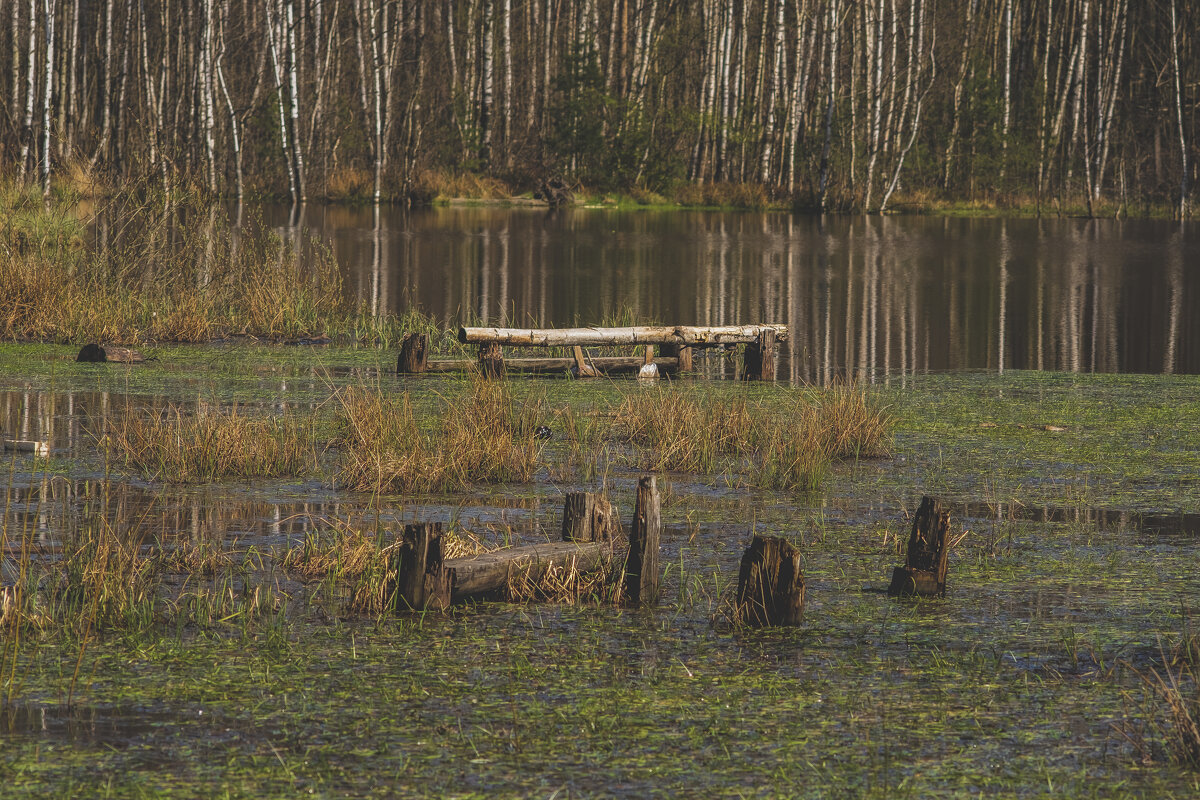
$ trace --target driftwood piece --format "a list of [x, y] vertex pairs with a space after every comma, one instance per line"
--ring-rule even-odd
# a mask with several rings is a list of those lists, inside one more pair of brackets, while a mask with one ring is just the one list
[[756, 535], [742, 556], [735, 605], [735, 617], [742, 624], [750, 626], [792, 626], [800, 624], [804, 605], [805, 589], [799, 550], [782, 538]]
[[661, 530], [661, 505], [655, 477], [651, 475], [639, 478], [635, 511], [629, 538], [629, 551], [624, 572], [624, 597], [628, 603], [646, 605], [656, 602], [658, 595], [659, 569], [659, 550]]
[[429, 338], [427, 334], [417, 333], [409, 333], [403, 338], [397, 364], [397, 372], [401, 374], [417, 374], [427, 372], [428, 365]]
[[773, 330], [768, 329], [762, 331], [753, 342], [745, 347], [743, 379], [748, 380], [775, 380], [775, 360], [776, 336]]
[[502, 347], [499, 343], [492, 342], [483, 344], [479, 348], [478, 364], [482, 375], [487, 378], [503, 378], [505, 374], [505, 363], [503, 358]]
[[487, 327], [460, 327], [458, 334], [459, 341], [468, 344], [492, 343], [508, 346], [588, 346], [654, 344], [685, 344], [700, 345], [745, 344], [755, 342], [764, 330], [774, 330], [776, 342], [786, 340], [788, 336], [787, 326], [780, 323], [738, 326], [640, 326], [613, 328], [522, 329]]
[[566, 571], [592, 572], [612, 562], [612, 542], [551, 542], [509, 549], [446, 561], [444, 566], [451, 585], [451, 599], [457, 602], [478, 595], [491, 593], [504, 589], [511, 581], [523, 578], [536, 582], [551, 566]]
[[562, 178], [553, 177], [541, 182], [537, 187], [534, 193], [534, 198], [544, 200], [552, 209], [574, 204], [574, 194], [571, 188]]
[[443, 610], [450, 604], [452, 573], [445, 569], [442, 545], [442, 531], [440, 523], [419, 523], [405, 526], [402, 542], [395, 559], [397, 576], [395, 607], [399, 610]]
[[895, 567], [888, 592], [892, 596], [944, 596], [948, 569], [949, 513], [937, 499], [925, 495], [914, 517], [912, 529], [908, 542], [905, 566]]
[[589, 492], [567, 493], [565, 498], [562, 527], [562, 541], [584, 542], [612, 542], [620, 538], [621, 530], [619, 519], [611, 504], [605, 497]]

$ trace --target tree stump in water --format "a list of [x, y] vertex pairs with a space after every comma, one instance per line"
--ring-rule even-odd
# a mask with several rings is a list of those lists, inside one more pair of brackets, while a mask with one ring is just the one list
[[480, 346], [479, 353], [479, 365], [482, 375], [487, 378], [504, 378], [505, 370], [501, 344], [495, 343], [485, 343]]
[[735, 606], [735, 617], [739, 623], [750, 626], [792, 626], [800, 624], [804, 605], [805, 590], [799, 550], [780, 537], [766, 537], [756, 535], [742, 557]]
[[565, 500], [562, 527], [562, 540], [578, 542], [611, 542], [620, 538], [621, 530], [619, 519], [610, 502], [604, 497], [592, 493], [581, 492], [567, 494]]
[[104, 348], [96, 343], [89, 343], [82, 348], [77, 357], [77, 362], [84, 363], [103, 363], [107, 361], [107, 354]]
[[427, 334], [411, 333], [402, 340], [401, 349], [397, 365], [397, 372], [401, 374], [417, 374], [426, 372], [428, 368], [428, 360], [429, 338]]
[[775, 361], [776, 335], [774, 330], [767, 329], [758, 334], [755, 342], [746, 346], [744, 356], [744, 366], [743, 379], [748, 380], [775, 380]]
[[908, 543], [905, 566], [895, 567], [888, 592], [890, 596], [944, 596], [946, 587], [949, 525], [949, 514], [936, 499], [926, 496], [922, 500], [914, 519]]
[[624, 596], [627, 602], [634, 605], [649, 605], [657, 601], [659, 573], [659, 546], [661, 530], [661, 509], [655, 476], [643, 476], [639, 480], [634, 518], [631, 526], [629, 548], [624, 574]]
[[396, 572], [396, 590], [395, 609], [400, 610], [443, 610], [450, 605], [453, 575], [444, 568], [444, 556], [442, 548], [442, 532], [440, 523], [422, 523], [405, 526], [402, 543], [395, 558]]

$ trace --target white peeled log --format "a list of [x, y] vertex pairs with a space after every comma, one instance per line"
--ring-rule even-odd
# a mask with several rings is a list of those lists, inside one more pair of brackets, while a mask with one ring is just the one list
[[492, 343], [515, 346], [584, 346], [662, 344], [715, 345], [752, 343], [764, 330], [771, 329], [775, 331], [777, 341], [788, 339], [787, 326], [782, 324], [763, 324], [736, 326], [641, 326], [614, 328], [525, 329], [486, 327], [460, 327], [458, 335], [459, 342], [471, 344]]

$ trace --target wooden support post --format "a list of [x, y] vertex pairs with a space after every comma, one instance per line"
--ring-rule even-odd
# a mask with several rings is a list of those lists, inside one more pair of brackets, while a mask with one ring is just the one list
[[573, 373], [575, 377], [599, 377], [600, 373], [596, 368], [588, 364], [585, 360], [583, 351], [581, 346], [575, 345], [573, 348], [573, 356], [575, 364], [573, 368]]
[[440, 522], [405, 525], [403, 540], [395, 558], [396, 570], [396, 590], [395, 609], [400, 610], [442, 610], [450, 605], [453, 575], [443, 567], [442, 532]]
[[894, 569], [889, 591], [890, 596], [944, 596], [946, 587], [949, 528], [949, 511], [944, 509], [937, 499], [925, 495], [914, 518], [908, 543], [905, 565]]
[[562, 528], [562, 541], [585, 542], [611, 542], [620, 537], [621, 531], [619, 519], [610, 502], [606, 498], [593, 493], [580, 492], [567, 494], [565, 498]]
[[793, 545], [781, 538], [756, 535], [742, 557], [736, 598], [735, 617], [742, 624], [750, 626], [792, 626], [800, 624], [803, 610], [805, 592], [800, 553]]
[[484, 377], [491, 378], [503, 378], [505, 373], [502, 346], [494, 342], [480, 344], [479, 355], [479, 366]]
[[775, 359], [776, 337], [774, 329], [764, 329], [752, 344], [747, 345], [744, 354], [744, 369], [743, 376], [745, 380], [775, 380]]
[[660, 500], [655, 477], [651, 475], [639, 478], [634, 517], [630, 534], [629, 550], [624, 573], [624, 598], [631, 604], [649, 605], [657, 601], [659, 574], [659, 545], [661, 529]]
[[690, 372], [693, 368], [693, 347], [683, 344], [664, 344], [660, 346], [660, 355], [664, 357], [673, 357], [677, 359], [677, 364], [674, 371], [681, 372]]
[[403, 338], [397, 364], [397, 373], [402, 374], [417, 374], [427, 372], [428, 365], [429, 338], [427, 334], [419, 333], [409, 333]]

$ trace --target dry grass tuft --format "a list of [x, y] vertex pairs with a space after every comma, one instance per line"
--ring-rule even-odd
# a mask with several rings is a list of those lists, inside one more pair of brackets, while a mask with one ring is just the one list
[[448, 199], [468, 199], [491, 200], [511, 198], [512, 189], [502, 181], [494, 177], [468, 172], [452, 172], [441, 170], [426, 170], [420, 174], [414, 184], [413, 190], [415, 194], [426, 197]]
[[536, 575], [525, 572], [511, 576], [506, 591], [507, 600], [518, 603], [541, 602], [570, 605], [586, 601], [597, 602], [616, 602], [620, 597], [621, 590], [619, 565], [614, 560], [605, 568], [587, 572], [580, 571], [572, 564], [563, 568], [550, 564]]
[[455, 490], [477, 482], [528, 482], [540, 465], [541, 446], [533, 434], [545, 415], [540, 401], [518, 402], [503, 381], [475, 380], [464, 397], [447, 399], [436, 421], [426, 427], [418, 423], [408, 393], [393, 399], [374, 391], [352, 388], [339, 393], [342, 460], [339, 476], [343, 484], [358, 490], [397, 492], [439, 492]]
[[315, 469], [317, 456], [312, 424], [289, 419], [246, 417], [235, 408], [226, 413], [200, 402], [195, 413], [177, 405], [171, 404], [161, 413], [147, 417], [128, 411], [116, 421], [102, 441], [131, 467], [150, 479], [181, 483], [206, 481], [221, 477], [273, 477], [305, 474]]

